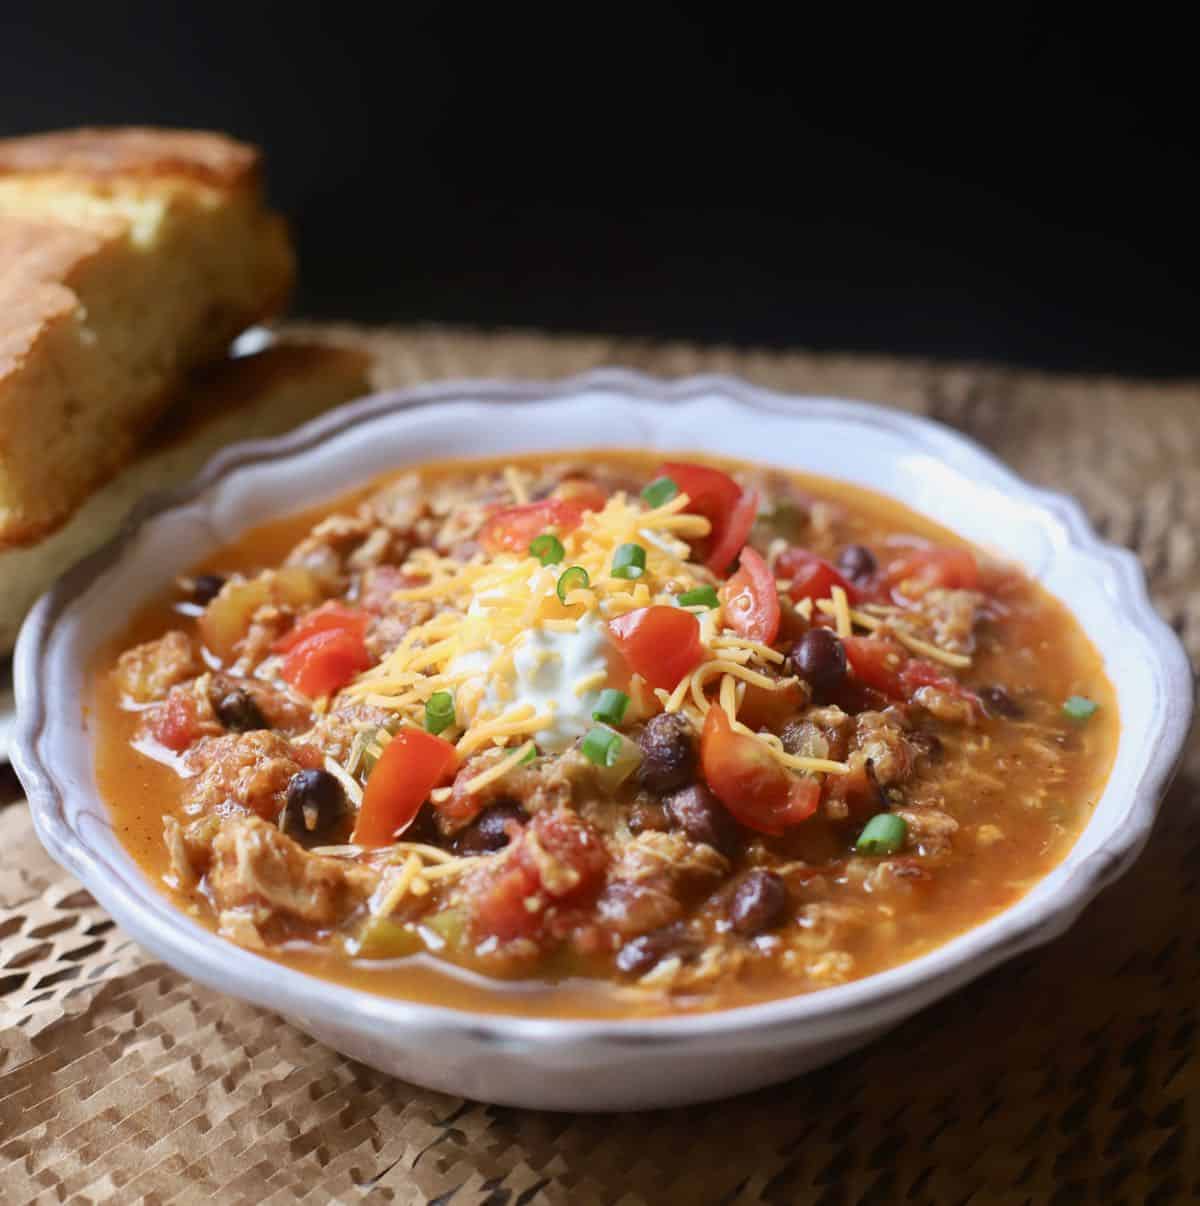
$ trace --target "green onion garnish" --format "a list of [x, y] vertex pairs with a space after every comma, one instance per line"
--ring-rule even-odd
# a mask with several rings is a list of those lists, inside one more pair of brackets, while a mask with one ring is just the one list
[[618, 734], [609, 729], [598, 726], [590, 730], [583, 740], [581, 746], [584, 756], [596, 766], [608, 768], [613, 766], [620, 748], [621, 740]]
[[527, 753], [519, 760], [518, 765], [525, 765], [533, 762], [538, 756], [536, 746], [531, 746]]
[[551, 565], [560, 563], [565, 553], [562, 543], [551, 533], [546, 532], [533, 539], [529, 547], [530, 554], [538, 559], [543, 566]]
[[1098, 710], [1099, 704], [1084, 697], [1075, 695], [1068, 698], [1063, 705], [1062, 712], [1068, 718], [1075, 721], [1086, 721]]
[[710, 608], [715, 608], [720, 604], [715, 588], [710, 585], [704, 585], [682, 593], [678, 596], [677, 601], [680, 607], [703, 606]]
[[581, 566], [576, 565], [570, 567], [563, 572], [558, 579], [556, 587], [556, 592], [561, 603], [566, 604], [566, 595], [573, 589], [587, 588], [590, 584], [590, 578], [588, 572]]
[[600, 694], [597, 705], [592, 714], [592, 719], [611, 726], [620, 725], [630, 701], [630, 696], [616, 689], [606, 688]]
[[863, 829], [856, 843], [856, 850], [863, 854], [892, 854], [902, 848], [907, 835], [907, 826], [904, 819], [894, 814], [885, 813], [874, 816]]
[[669, 477], [661, 476], [650, 483], [642, 490], [641, 496], [651, 508], [658, 508], [676, 496], [679, 491], [678, 485]]
[[455, 719], [454, 699], [451, 693], [447, 691], [438, 691], [431, 695], [425, 705], [425, 726], [428, 731], [436, 736], [453, 724]]
[[645, 571], [646, 559], [646, 551], [642, 546], [632, 543], [619, 545], [614, 554], [611, 570], [613, 577], [624, 579], [635, 579], [641, 577]]

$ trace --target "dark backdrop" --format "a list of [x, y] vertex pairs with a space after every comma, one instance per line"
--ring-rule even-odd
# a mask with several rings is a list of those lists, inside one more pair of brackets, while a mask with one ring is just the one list
[[775, 344], [996, 358], [1040, 365], [1161, 374], [1199, 373], [1195, 105], [1190, 41], [1149, 10], [1123, 9], [1120, 26], [1098, 27], [1095, 7], [1079, 18], [1023, 16], [1018, 6], [981, 6], [961, 26], [924, 29], [855, 5], [844, 22], [824, 23], [795, 5], [787, 26], [765, 8], [724, 6], [719, 22], [671, 8], [556, 7], [554, 19], [518, 24], [513, 6], [423, 5], [157, 3], [9, 5], [0, 20], [0, 135], [85, 122], [141, 121], [224, 128], [268, 147], [272, 194], [295, 222], [304, 277], [296, 308], [307, 315], [531, 325]]

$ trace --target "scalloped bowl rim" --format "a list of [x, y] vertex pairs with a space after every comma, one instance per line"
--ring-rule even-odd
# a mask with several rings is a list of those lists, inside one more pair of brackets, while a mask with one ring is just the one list
[[[576, 1056], [582, 1051], [717, 1039], [760, 1045], [800, 1026], [828, 1037], [890, 1024], [1010, 958], [1060, 935], [1097, 893], [1132, 864], [1143, 846], [1183, 747], [1190, 722], [1193, 687], [1192, 671], [1176, 636], [1154, 611], [1135, 555], [1098, 539], [1077, 503], [1063, 494], [1032, 486], [971, 440], [931, 420], [877, 405], [833, 398], [790, 396], [717, 374], [664, 381], [626, 370], [604, 369], [557, 381], [461, 380], [375, 394], [347, 404], [282, 437], [236, 444], [217, 454], [190, 484], [143, 500], [112, 542], [73, 568], [39, 601], [21, 631], [14, 664], [19, 720], [12, 759], [26, 790], [38, 834], [53, 856], [83, 882], [136, 939], [167, 961], [224, 991], [283, 1013], [338, 1017], [339, 1024], [386, 1028], [388, 1035], [457, 1034], [507, 1047]], [[584, 391], [607, 391], [650, 406], [671, 406], [713, 394], [750, 410], [885, 428], [915, 449], [1028, 505], [1045, 525], [1059, 524], [1070, 547], [1104, 570], [1116, 604], [1153, 655], [1155, 681], [1163, 711], [1159, 741], [1148, 751], [1120, 825], [1089, 855], [1075, 860], [1076, 847], [1047, 877], [1062, 877], [1053, 894], [1029, 910], [1029, 896], [925, 954], [885, 971], [839, 986], [719, 1011], [628, 1019], [531, 1017], [464, 1010], [374, 994], [281, 966], [234, 945], [189, 918], [137, 871], [116, 867], [86, 845], [63, 813], [67, 792], [39, 744], [56, 703], [37, 687], [56, 622], [66, 609], [118, 561], [144, 523], [220, 490], [240, 468], [306, 456], [335, 436], [382, 418], [455, 402], [512, 403], [563, 401]]]

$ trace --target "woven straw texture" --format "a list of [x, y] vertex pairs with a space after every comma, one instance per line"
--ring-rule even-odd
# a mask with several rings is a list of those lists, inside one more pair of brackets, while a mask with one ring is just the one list
[[[39, 848], [14, 778], [0, 774], [0, 1200], [249, 1203], [356, 1201], [494, 1206], [570, 1203], [1166, 1202], [1200, 1197], [1200, 1061], [1196, 987], [1200, 982], [1200, 821], [1196, 813], [1200, 752], [1195, 737], [1151, 843], [1134, 872], [1102, 896], [1066, 937], [991, 974], [872, 1046], [799, 1081], [727, 1102], [671, 1112], [613, 1117], [550, 1115], [484, 1106], [415, 1088], [345, 1060], [274, 1017], [196, 986], [141, 953]], [[1028, 478], [1075, 493], [1103, 533], [1140, 553], [1160, 608], [1200, 664], [1200, 387], [1056, 378], [994, 368], [519, 335], [321, 328], [321, 337], [367, 344], [380, 386], [455, 376], [557, 376], [601, 365], [624, 365], [663, 375], [723, 370], [779, 389], [861, 397], [933, 415], [983, 442]]]

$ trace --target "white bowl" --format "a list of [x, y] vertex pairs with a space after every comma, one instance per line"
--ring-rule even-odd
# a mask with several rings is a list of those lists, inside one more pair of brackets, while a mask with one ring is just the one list
[[[353, 403], [281, 439], [239, 445], [218, 456], [193, 484], [139, 506], [121, 537], [66, 575], [36, 606], [21, 634], [15, 661], [19, 719], [15, 758], [42, 842], [144, 947], [196, 980], [271, 1009], [349, 1056], [420, 1084], [486, 1101], [540, 1108], [610, 1110], [656, 1107], [720, 1097], [794, 1076], [865, 1043], [997, 963], [1063, 933], [1090, 899], [1132, 864], [1144, 843], [1185, 738], [1192, 705], [1192, 673], [1178, 641], [1153, 610], [1135, 557], [1097, 540], [1075, 502], [1024, 483], [979, 447], [937, 424], [878, 407], [829, 399], [785, 397], [717, 376], [666, 383], [608, 370], [560, 383], [466, 382], [381, 394]], [[450, 456], [614, 446], [722, 453], [843, 478], [883, 492], [1015, 560], [1069, 606], [1101, 652], [1119, 701], [1122, 726], [1115, 767], [1092, 819], [1062, 864], [1008, 910], [913, 962], [847, 985], [724, 1012], [648, 1020], [555, 1020], [467, 1012], [376, 996], [281, 967], [221, 939], [172, 906], [124, 852], [94, 783], [92, 736], [82, 712], [88, 666], [99, 644], [118, 632], [131, 612], [200, 558], [262, 521], [314, 503], [406, 463]]]

